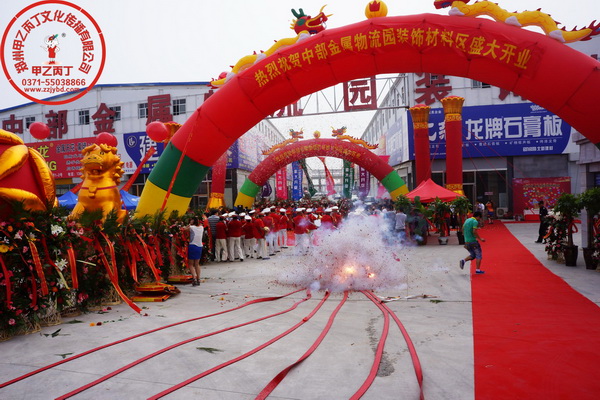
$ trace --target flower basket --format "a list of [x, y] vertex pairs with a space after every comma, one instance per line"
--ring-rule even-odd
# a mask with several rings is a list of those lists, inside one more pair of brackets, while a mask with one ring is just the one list
[[107, 292], [102, 298], [101, 301], [101, 305], [106, 306], [111, 306], [121, 304], [122, 300], [115, 288], [112, 285]]
[[58, 309], [56, 300], [50, 302], [49, 306], [46, 308], [44, 313], [40, 315], [39, 319], [39, 323], [41, 327], [46, 327], [58, 325], [62, 323], [61, 314]]
[[0, 329], [0, 342], [8, 340], [15, 336], [24, 335], [39, 332], [41, 331], [41, 327], [39, 323], [26, 318], [23, 323], [17, 328], [13, 330], [9, 330], [5, 328]]

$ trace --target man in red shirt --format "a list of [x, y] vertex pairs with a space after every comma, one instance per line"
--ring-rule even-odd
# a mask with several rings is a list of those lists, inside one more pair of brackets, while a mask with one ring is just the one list
[[244, 254], [242, 250], [241, 242], [242, 230], [242, 224], [238, 218], [237, 214], [233, 213], [231, 215], [231, 220], [228, 225], [229, 247], [229, 261], [231, 262], [235, 260], [236, 256], [236, 251], [242, 263], [244, 260]]
[[296, 255], [304, 255], [308, 253], [309, 249], [309, 240], [308, 233], [311, 226], [315, 227], [309, 220], [304, 213], [305, 209], [303, 208], [296, 209], [297, 214], [294, 218], [294, 231], [296, 239]]
[[254, 233], [257, 240], [257, 259], [269, 259], [266, 246], [266, 238], [265, 240], [266, 234], [265, 225], [263, 221], [263, 215], [261, 211], [254, 221]]
[[244, 224], [242, 225], [242, 229], [244, 233], [244, 250], [246, 258], [255, 258], [254, 249], [256, 244], [256, 240], [254, 236], [254, 226], [252, 218], [250, 215], [246, 215], [244, 219]]
[[273, 236], [273, 243], [274, 241], [273, 248], [274, 249], [273, 253], [279, 252], [280, 250], [280, 246], [278, 242], [279, 234], [280, 227], [279, 226], [280, 215], [277, 214], [276, 209], [274, 206], [272, 206], [270, 215], [273, 220], [273, 228], [271, 232]]
[[324, 214], [321, 219], [321, 225], [320, 229], [322, 229], [326, 231], [334, 230], [335, 229], [334, 222], [333, 218], [331, 214], [332, 212], [331, 208], [328, 208], [324, 210]]
[[265, 236], [265, 241], [267, 248], [267, 255], [271, 256], [275, 255], [275, 239], [276, 237], [274, 231], [274, 220], [272, 216], [271, 217], [271, 212], [270, 208], [265, 208], [262, 212], [264, 216], [262, 219], [264, 224], [266, 233]]
[[332, 208], [331, 206], [332, 212], [332, 216], [334, 224], [335, 227], [338, 228], [342, 221], [342, 215], [338, 212], [339, 208], [338, 206], [333, 206]]
[[228, 257], [227, 242], [227, 226], [225, 222], [225, 217], [222, 215], [216, 225], [216, 239], [215, 254], [215, 258], [217, 262], [222, 262], [226, 261]]
[[287, 248], [287, 234], [288, 224], [289, 220], [286, 214], [286, 208], [282, 208], [278, 211], [280, 212], [278, 224], [278, 246], [282, 248]]

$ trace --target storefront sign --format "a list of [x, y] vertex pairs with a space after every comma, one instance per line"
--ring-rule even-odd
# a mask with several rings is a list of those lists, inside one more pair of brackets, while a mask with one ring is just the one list
[[27, 143], [27, 146], [37, 150], [44, 158], [49, 167], [52, 172], [55, 179], [70, 178], [79, 178], [81, 175], [80, 169], [82, 166], [80, 161], [83, 157], [82, 150], [88, 146], [95, 143], [95, 136], [89, 138], [81, 139], [63, 140], [43, 142]]
[[[467, 158], [553, 154], [562, 154], [569, 142], [571, 127], [558, 116], [553, 114], [541, 107], [531, 103], [463, 107], [463, 157]], [[429, 120], [430, 124], [429, 132], [431, 157], [435, 159], [444, 159], [446, 155], [445, 128], [443, 109], [431, 109]], [[414, 159], [414, 136], [412, 120], [409, 112], [408, 134], [410, 158]]]

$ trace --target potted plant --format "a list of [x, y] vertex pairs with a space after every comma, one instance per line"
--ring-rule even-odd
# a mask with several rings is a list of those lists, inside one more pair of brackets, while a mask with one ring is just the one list
[[409, 226], [411, 238], [415, 240], [418, 245], [424, 245], [427, 243], [428, 229], [428, 218], [432, 213], [420, 202], [420, 198], [417, 196], [414, 201], [414, 205], [408, 215], [407, 220]]
[[412, 203], [410, 199], [404, 195], [399, 195], [396, 200], [394, 204], [394, 207], [397, 212], [399, 209], [403, 209], [404, 213], [408, 215], [413, 207]]
[[449, 229], [448, 220], [450, 216], [450, 208], [449, 204], [436, 197], [436, 198], [429, 206], [430, 211], [432, 211], [432, 216], [433, 222], [439, 234], [438, 242], [442, 245], [446, 245], [448, 241]]
[[559, 213], [561, 218], [564, 222], [566, 229], [567, 244], [564, 247], [565, 264], [568, 266], [576, 266], [578, 253], [578, 246], [575, 246], [573, 242], [573, 233], [576, 232], [575, 220], [578, 216], [581, 209], [581, 203], [578, 197], [569, 193], [563, 193], [558, 199], [554, 208], [554, 213]]
[[461, 196], [451, 202], [451, 208], [453, 208], [455, 213], [457, 217], [457, 237], [460, 244], [465, 244], [464, 235], [462, 228], [468, 214], [472, 211], [472, 206], [467, 197]]
[[596, 269], [598, 265], [598, 259], [600, 255], [594, 256], [599, 250], [600, 246], [600, 232], [598, 231], [599, 225], [598, 220], [600, 212], [600, 187], [595, 187], [587, 190], [579, 196], [582, 208], [585, 208], [587, 216], [587, 247], [582, 249], [587, 270], [588, 269]]

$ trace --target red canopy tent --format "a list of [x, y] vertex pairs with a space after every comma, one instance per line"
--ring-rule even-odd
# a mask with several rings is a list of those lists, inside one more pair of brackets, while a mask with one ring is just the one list
[[414, 190], [410, 192], [406, 195], [409, 199], [414, 200], [415, 197], [419, 196], [422, 203], [426, 203], [434, 201], [436, 197], [443, 201], [451, 201], [460, 196], [459, 194], [449, 190], [437, 184], [433, 180], [429, 179], [420, 184]]

